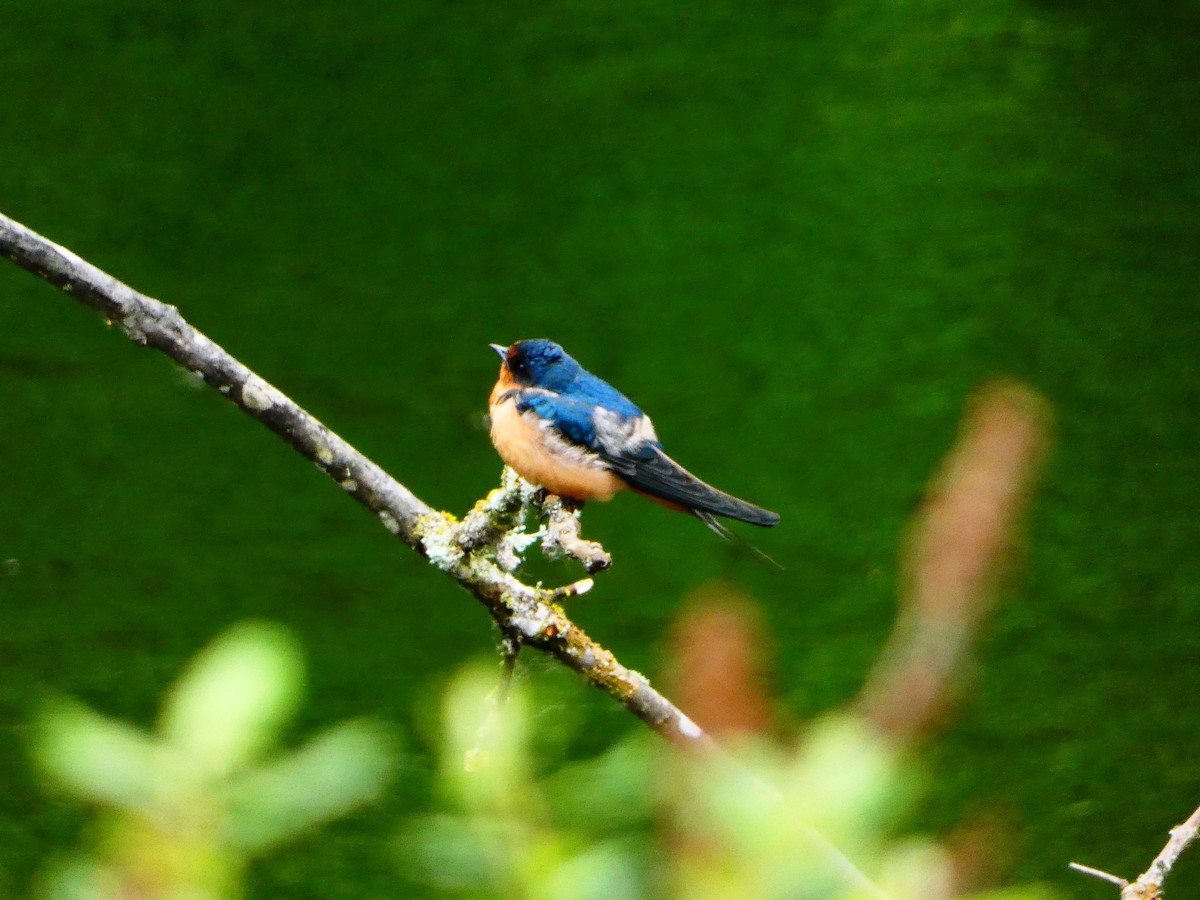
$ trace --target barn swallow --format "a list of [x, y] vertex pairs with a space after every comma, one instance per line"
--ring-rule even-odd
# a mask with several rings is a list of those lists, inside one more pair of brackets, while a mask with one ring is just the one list
[[491, 439], [502, 459], [526, 480], [573, 501], [608, 500], [620, 490], [632, 490], [669, 507], [692, 514], [718, 533], [729, 538], [730, 532], [714, 518], [719, 516], [765, 527], [778, 525], [779, 515], [718, 490], [687, 471], [664, 452], [651, 421], [633, 402], [603, 380], [587, 371], [558, 344], [546, 339], [522, 340], [509, 346], [489, 345], [502, 359], [498, 380], [490, 395]]

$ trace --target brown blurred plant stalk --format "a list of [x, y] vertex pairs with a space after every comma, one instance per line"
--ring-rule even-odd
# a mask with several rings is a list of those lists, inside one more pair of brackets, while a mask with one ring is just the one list
[[967, 662], [973, 635], [990, 609], [996, 587], [1018, 545], [1019, 527], [1048, 445], [1049, 407], [1037, 393], [1017, 383], [1000, 381], [984, 386], [971, 402], [955, 444], [931, 484], [930, 490], [912, 525], [902, 559], [902, 582], [898, 620], [858, 699], [858, 709], [877, 731], [903, 744], [930, 732], [943, 718], [955, 699], [958, 680]]

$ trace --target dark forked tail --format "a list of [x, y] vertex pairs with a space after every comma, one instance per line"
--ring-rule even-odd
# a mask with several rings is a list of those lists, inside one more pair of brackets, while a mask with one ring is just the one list
[[712, 527], [711, 516], [720, 516], [762, 527], [773, 527], [779, 523], [781, 517], [777, 514], [714, 488], [693, 475], [661, 451], [655, 450], [641, 456], [631, 465], [617, 469], [618, 473], [634, 490], [694, 513]]

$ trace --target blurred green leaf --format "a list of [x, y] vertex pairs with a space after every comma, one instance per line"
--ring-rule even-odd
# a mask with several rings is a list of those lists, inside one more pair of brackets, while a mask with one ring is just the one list
[[[511, 865], [515, 861], [517, 846], [513, 842], [514, 832], [521, 824], [511, 820], [480, 817], [472, 819], [449, 815], [434, 815], [411, 819], [400, 838], [399, 853], [402, 867], [420, 873], [429, 884], [443, 891], [481, 891], [486, 888], [500, 893], [512, 879]], [[496, 853], [497, 848], [511, 848], [508, 853]]]
[[90, 860], [76, 860], [64, 865], [48, 877], [42, 891], [46, 900], [98, 900], [102, 898], [119, 897], [121, 888], [120, 881], [107, 869]]
[[274, 743], [282, 726], [296, 709], [303, 683], [303, 665], [297, 643], [284, 628], [270, 624], [253, 622], [236, 625], [199, 653], [173, 689], [162, 712], [160, 732], [169, 744], [186, 754], [214, 778], [223, 778], [251, 761]]
[[159, 790], [166, 774], [167, 754], [147, 735], [131, 726], [108, 719], [72, 701], [58, 700], [48, 705], [36, 720], [33, 752], [36, 762], [49, 776], [72, 792], [90, 801], [110, 805], [120, 809], [148, 814], [157, 804]]
[[1058, 900], [1061, 896], [1057, 891], [1042, 885], [1027, 885], [987, 891], [970, 895], [966, 900]]
[[648, 821], [659, 798], [653, 789], [657, 767], [661, 762], [653, 742], [660, 739], [654, 735], [636, 732], [596, 758], [567, 765], [542, 780], [543, 793], [559, 820], [565, 824], [575, 824], [585, 817], [591, 830], [598, 831]]
[[892, 749], [860, 719], [843, 715], [830, 716], [818, 721], [810, 728], [802, 749], [780, 775], [779, 785], [785, 794], [785, 802], [793, 806], [802, 817], [835, 843], [842, 845], [864, 832], [879, 831], [916, 796], [914, 773], [902, 769]]
[[574, 856], [570, 856], [538, 877], [533, 879], [533, 895], [546, 900], [636, 900], [645, 896], [646, 890], [644, 875], [633, 844], [624, 840], [610, 840], [593, 844]]
[[49, 705], [38, 718], [34, 752], [41, 767], [57, 782], [102, 807], [94, 855], [81, 854], [47, 875], [46, 892], [53, 898], [88, 900], [134, 896], [159, 900], [229, 900], [240, 895], [248, 859], [290, 837], [379, 796], [394, 767], [394, 740], [383, 726], [365, 719], [335, 725], [293, 753], [273, 762], [251, 766], [295, 708], [302, 680], [300, 653], [289, 633], [273, 625], [250, 623], [233, 627], [200, 652], [170, 694], [164, 708], [159, 739], [64, 700]]
[[340, 815], [379, 796], [392, 773], [395, 764], [394, 735], [377, 723], [365, 719], [338, 724], [280, 761], [250, 773], [234, 786], [230, 794], [228, 837], [233, 844], [248, 853], [257, 853], [306, 829]]

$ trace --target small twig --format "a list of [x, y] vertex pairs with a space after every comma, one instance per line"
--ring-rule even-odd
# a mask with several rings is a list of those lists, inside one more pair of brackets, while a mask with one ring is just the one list
[[554, 494], [547, 494], [541, 505], [542, 513], [547, 522], [546, 535], [543, 541], [543, 548], [547, 555], [552, 557], [562, 552], [580, 561], [590, 575], [611, 567], [612, 558], [599, 543], [582, 539], [580, 533], [579, 508]]
[[513, 635], [504, 635], [497, 649], [500, 656], [501, 671], [505, 697], [513, 679], [516, 663], [521, 647], [520, 639]]
[[499, 715], [507, 705], [513, 684], [516, 678], [516, 666], [521, 647], [521, 642], [518, 636], [509, 634], [503, 637], [498, 648], [500, 659], [500, 673], [496, 686], [490, 694], [488, 699], [495, 714]]
[[594, 586], [595, 582], [590, 578], [585, 578], [571, 584], [554, 589], [550, 593], [551, 602], [560, 603], [570, 598], [579, 596], [591, 590]]
[[1129, 882], [1125, 879], [1091, 867], [1077, 863], [1071, 862], [1068, 867], [1074, 870], [1117, 885], [1123, 888], [1128, 886]]
[[1068, 868], [1108, 881], [1121, 887], [1121, 900], [1155, 900], [1162, 896], [1163, 883], [1184, 850], [1195, 840], [1200, 829], [1200, 808], [1196, 808], [1185, 822], [1171, 829], [1169, 840], [1144, 873], [1133, 882], [1091, 867], [1071, 862]]

